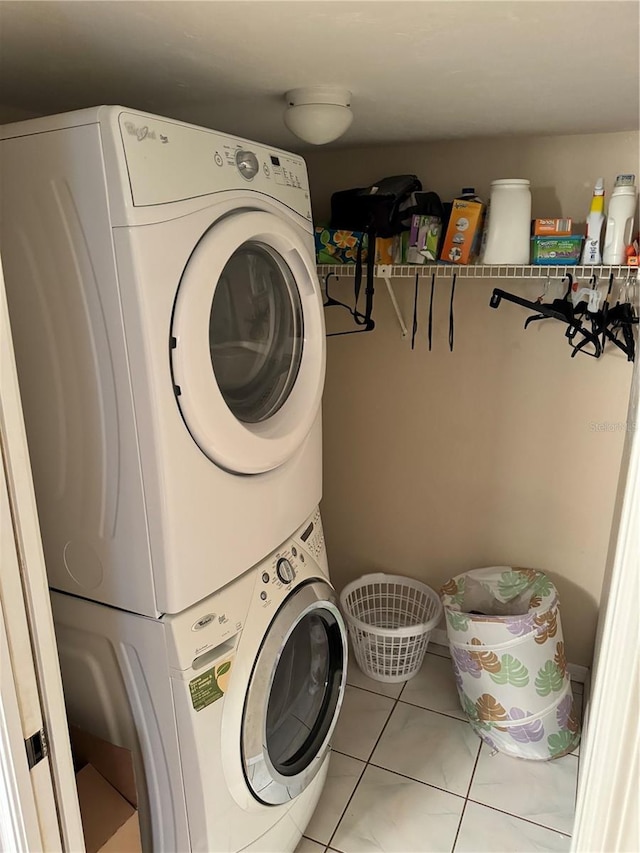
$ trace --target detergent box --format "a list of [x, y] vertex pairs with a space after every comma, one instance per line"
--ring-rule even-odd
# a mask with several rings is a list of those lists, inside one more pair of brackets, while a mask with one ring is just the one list
[[436, 216], [413, 214], [406, 259], [409, 264], [421, 264], [437, 261], [442, 225], [440, 218]]
[[450, 218], [440, 256], [441, 260], [449, 263], [462, 264], [467, 264], [475, 260], [479, 253], [486, 206], [478, 201], [463, 199], [454, 199]]

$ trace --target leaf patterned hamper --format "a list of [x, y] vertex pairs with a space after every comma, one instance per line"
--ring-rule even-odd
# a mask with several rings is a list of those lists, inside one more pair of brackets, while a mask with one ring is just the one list
[[546, 760], [562, 756], [576, 747], [580, 736], [579, 722], [575, 711], [564, 647], [557, 591], [547, 576], [538, 570], [508, 567], [490, 567], [471, 571], [449, 580], [440, 591], [446, 616], [448, 636], [457, 688], [462, 707], [476, 733], [490, 746], [505, 754], [525, 759]]

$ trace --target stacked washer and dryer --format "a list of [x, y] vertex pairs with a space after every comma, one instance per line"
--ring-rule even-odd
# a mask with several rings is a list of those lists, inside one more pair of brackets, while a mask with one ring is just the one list
[[117, 107], [102, 107], [10, 125], [1, 129], [2, 256], [69, 719], [83, 729], [132, 750], [145, 851], [293, 851], [317, 803], [327, 771], [330, 740], [344, 693], [347, 637], [329, 578], [318, 504], [321, 496], [321, 402], [325, 365], [323, 308], [315, 267], [308, 181], [304, 161], [296, 155], [181, 123]]

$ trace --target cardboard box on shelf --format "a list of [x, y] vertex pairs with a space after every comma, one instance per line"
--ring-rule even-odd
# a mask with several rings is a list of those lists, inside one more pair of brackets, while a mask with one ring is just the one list
[[566, 218], [562, 219], [556, 218], [544, 218], [540, 219], [534, 219], [532, 223], [532, 232], [534, 236], [567, 236], [571, 235], [572, 229], [572, 218]]
[[451, 215], [440, 256], [443, 261], [456, 264], [467, 264], [475, 260], [479, 252], [486, 207], [483, 203], [464, 199], [453, 199]]
[[333, 264], [356, 263], [359, 242], [363, 239], [362, 263], [367, 260], [367, 236], [361, 232], [342, 229], [332, 229], [327, 227], [317, 226], [315, 230], [315, 237], [316, 259], [318, 264]]
[[407, 263], [410, 233], [405, 230], [395, 237], [396, 245], [394, 256], [394, 264], [403, 264]]
[[412, 218], [406, 261], [411, 264], [422, 264], [438, 261], [438, 250], [442, 226], [440, 218], [435, 216], [415, 214]]
[[[316, 260], [318, 264], [326, 265], [341, 264], [356, 264], [359, 242], [363, 240], [362, 263], [366, 263], [368, 256], [368, 236], [362, 232], [316, 226], [315, 234]], [[407, 248], [409, 232], [405, 231], [392, 237], [385, 238], [377, 237], [375, 251], [375, 263], [387, 265], [400, 264], [406, 261]]]
[[565, 236], [563, 237], [534, 237], [531, 241], [531, 264], [536, 265], [574, 265], [579, 262], [583, 238], [579, 236]]
[[81, 768], [76, 774], [76, 780], [86, 849], [87, 853], [142, 853], [137, 806], [137, 794], [131, 753], [127, 750], [109, 743], [72, 725], [70, 732], [72, 749], [75, 765]]
[[395, 263], [396, 238], [394, 237], [383, 238], [377, 237], [376, 240], [376, 246], [375, 263], [389, 265]]

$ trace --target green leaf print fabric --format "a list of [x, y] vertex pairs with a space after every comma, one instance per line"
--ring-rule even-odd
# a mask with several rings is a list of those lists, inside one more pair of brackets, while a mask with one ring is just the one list
[[509, 572], [503, 572], [498, 583], [498, 594], [503, 601], [508, 601], [515, 597], [525, 590], [531, 583], [531, 579], [524, 573], [513, 570]]
[[494, 749], [517, 758], [546, 761], [559, 757], [575, 748], [579, 740], [579, 721], [572, 711], [573, 703], [561, 625], [558, 594], [551, 580], [539, 569], [504, 566], [492, 566], [470, 571], [446, 581], [440, 591], [445, 611], [452, 666], [462, 709], [475, 732]]
[[504, 654], [501, 658], [501, 667], [499, 671], [490, 673], [490, 676], [494, 682], [501, 685], [510, 684], [516, 687], [525, 687], [529, 682], [529, 674], [525, 665], [516, 658], [509, 654]]
[[558, 692], [564, 687], [564, 680], [561, 672], [557, 665], [554, 661], [549, 660], [538, 672], [535, 682], [536, 691], [541, 696], [546, 696], [553, 692]]
[[570, 731], [565, 730], [550, 734], [547, 740], [549, 749], [549, 753], [551, 757], [557, 757], [572, 749], [577, 744], [578, 736]]
[[460, 631], [467, 631], [469, 624], [469, 617], [455, 611], [447, 611], [447, 619], [453, 630]]

